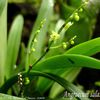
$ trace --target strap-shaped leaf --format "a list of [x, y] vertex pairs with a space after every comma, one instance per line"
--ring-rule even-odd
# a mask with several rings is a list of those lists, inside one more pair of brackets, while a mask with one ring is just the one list
[[78, 54], [90, 56], [95, 54], [99, 52], [100, 52], [100, 37], [93, 39], [88, 41], [75, 46], [67, 51], [65, 54]]
[[27, 1], [25, 0], [8, 0], [9, 3], [25, 3]]
[[[67, 51], [65, 54], [80, 54], [90, 56], [95, 54], [99, 52], [100, 52], [100, 38], [96, 38], [88, 41], [75, 46]], [[52, 87], [52, 88], [50, 92], [50, 97], [54, 97], [58, 95], [56, 94], [59, 94], [62, 90], [63, 92], [63, 88], [57, 84], [55, 83]], [[66, 74], [66, 71], [64, 71], [61, 75], [60, 73], [61, 77], [64, 73], [65, 75], [63, 77], [68, 80], [71, 80], [69, 79], [68, 78], [68, 77], [72, 77], [73, 76], [72, 72], [73, 72], [75, 77], [80, 71], [80, 67], [79, 69], [78, 67], [76, 71], [73, 67], [73, 69], [71, 69], [70, 73]]]
[[[65, 54], [80, 54], [90, 56], [99, 52], [100, 52], [100, 38], [96, 38], [91, 40], [90, 40], [86, 42], [80, 44], [68, 50]], [[42, 91], [44, 88], [45, 87], [46, 90], [44, 91], [46, 91], [49, 85], [50, 87], [49, 83], [50, 84], [51, 84], [47, 79], [45, 82], [44, 79], [40, 79], [42, 80], [39, 80], [38, 87], [39, 85], [39, 89], [40, 87]], [[76, 73], [76, 75], [74, 73], [74, 76], [78, 75], [77, 71], [78, 72], [80, 72], [80, 67], [79, 69], [76, 65], [77, 69], [77, 70], [74, 69], [74, 65], [73, 68], [70, 72], [70, 73], [66, 74], [66, 71], [66, 70], [59, 74], [60, 73], [58, 73], [61, 77], [65, 72], [65, 75], [62, 77], [66, 77], [66, 80], [68, 76], [70, 76], [71, 72]], [[60, 86], [58, 86], [56, 83], [55, 87], [56, 86], [52, 91], [53, 91], [53, 94], [51, 91], [51, 94], [52, 96], [56, 94], [61, 91], [63, 89], [58, 89], [60, 90], [57, 92], [56, 89], [57, 91], [57, 89], [62, 87]], [[48, 67], [53, 67], [54, 69], [51, 70], [53, 71], [50, 72], [55, 73], [53, 70], [57, 70], [55, 69], [55, 66], [50, 66]], [[68, 66], [67, 61], [65, 67], [66, 65], [66, 69], [67, 67], [71, 69], [69, 65]], [[46, 67], [42, 69], [45, 71], [47, 68], [47, 66], [43, 65]], [[44, 82], [44, 84], [48, 84], [48, 85], [48, 86], [45, 86], [46, 85], [43, 86], [44, 85], [40, 83], [43, 83]], [[64, 65], [62, 61], [62, 65], [60, 66], [62, 69], [63, 64]], [[54, 60], [51, 60], [51, 64], [53, 61]], [[56, 61], [55, 64], [58, 64], [59, 65]], [[80, 57], [79, 60], [80, 61], [81, 61]], [[84, 64], [81, 66], [80, 66], [81, 68]], [[61, 62], [61, 61], [62, 60], [58, 61]], [[38, 69], [40, 70], [39, 67]], [[55, 94], [55, 90], [56, 91], [56, 92]], [[89, 66], [89, 63], [88, 64]], [[38, 65], [37, 66], [38, 68]]]
[[[40, 92], [41, 90], [43, 95], [48, 89], [48, 87], [49, 89], [52, 84], [53, 86], [53, 81], [51, 81], [42, 77], [40, 77], [37, 83], [37, 88]], [[66, 70], [60, 70], [62, 69], [58, 70], [53, 70], [51, 72], [51, 70], [47, 72], [51, 73], [50, 72], [59, 76], [61, 74]], [[72, 69], [74, 68], [70, 68], [65, 71], [67, 72], [63, 74], [66, 75], [66, 73], [69, 73], [70, 75], [70, 70], [73, 74]], [[57, 84], [57, 85], [61, 87], [61, 86]], [[63, 75], [60, 76], [63, 77]], [[44, 71], [45, 71], [45, 70], [44, 69]], [[44, 84], [41, 84], [42, 83]], [[44, 89], [44, 87], [45, 87], [45, 88]], [[56, 89], [57, 89], [57, 88], [56, 87]], [[64, 89], [64, 88], [63, 87], [63, 89]], [[53, 91], [53, 93], [54, 93], [54, 92]], [[53, 97], [53, 94], [52, 95]]]
[[5, 0], [0, 0], [0, 17], [5, 7], [7, 1]]
[[[81, 90], [71, 83], [60, 77], [56, 75], [50, 73], [46, 73], [38, 71], [32, 71], [29, 73], [29, 77], [30, 75], [32, 78], [32, 75], [34, 79], [34, 76], [40, 76], [51, 79], [51, 80], [55, 81], [65, 88], [66, 90], [72, 93], [76, 93], [74, 94], [79, 93], [80, 95], [80, 93], [84, 94], [85, 93], [81, 91]], [[8, 89], [12, 87], [18, 80], [17, 81], [18, 77], [17, 75], [15, 76], [10, 79], [0, 88], [0, 92], [5, 93], [9, 90]], [[86, 97], [76, 97], [82, 100], [90, 100]], [[22, 73], [23, 77], [25, 77], [27, 73]]]
[[9, 77], [13, 71], [14, 67], [14, 66], [16, 63], [17, 58], [20, 45], [22, 32], [23, 26], [23, 17], [20, 15], [18, 15], [15, 19], [12, 25], [11, 29], [9, 33], [8, 41], [7, 54], [6, 64], [7, 70], [6, 76]]
[[[66, 54], [66, 55], [55, 56], [55, 57], [52, 57], [37, 64], [36, 66], [33, 67], [33, 70], [39, 70], [39, 71], [47, 71], [58, 74], [55, 72], [56, 70], [62, 70], [65, 69], [66, 70], [60, 73], [59, 73], [59, 75], [66, 74], [66, 73], [68, 69], [71, 69], [73, 67], [73, 69], [72, 70], [74, 70], [73, 73], [74, 73], [74, 71], [75, 71], [76, 74], [74, 76], [76, 76], [78, 74], [80, 68], [82, 68], [82, 67], [96, 68], [96, 69], [100, 69], [100, 61], [93, 58], [92, 57], [84, 56], [83, 55], [77, 55], [77, 54]], [[41, 82], [43, 82], [44, 79], [40, 81], [39, 86], [41, 88]], [[78, 70], [77, 71], [75, 70], [74, 69], [78, 68]], [[45, 85], [48, 81], [44, 82]], [[44, 85], [42, 86], [43, 89]], [[66, 76], [64, 75], [63, 77]], [[72, 71], [69, 71], [72, 72]], [[49, 83], [50, 84], [50, 82]], [[47, 89], [47, 88], [46, 88]]]
[[4, 70], [5, 66], [6, 55], [7, 45], [7, 0], [0, 0], [0, 87], [2, 83], [3, 84], [4, 80], [5, 68]]
[[[71, 73], [71, 72], [75, 73], [74, 76], [79, 75], [77, 74], [80, 72], [80, 68], [83, 66], [89, 67], [93, 68], [93, 65], [96, 69], [97, 68], [95, 64], [92, 64], [96, 61], [99, 63], [97, 65], [100, 70], [100, 61], [96, 60], [93, 62], [92, 60], [95, 59], [90, 57], [80, 55], [70, 54], [66, 54], [66, 56], [64, 55], [65, 56], [61, 55], [63, 56], [57, 56], [53, 58], [54, 57], [47, 59], [49, 60], [46, 60], [39, 63], [41, 64], [37, 64], [37, 66], [33, 68], [35, 69], [43, 71], [45, 71], [49, 70], [49, 72], [55, 73], [60, 75], [61, 77], [63, 74], [63, 77], [67, 76], [68, 78], [68, 74], [66, 74], [67, 70], [70, 69], [71, 69], [70, 73], [69, 72], [69, 76], [73, 76]], [[51, 83], [46, 80], [45, 82], [44, 79], [40, 79], [42, 80], [39, 80], [38, 87], [39, 85], [40, 90], [44, 90], [43, 89], [45, 85], [43, 85], [40, 83], [48, 84], [45, 89], [49, 88], [47, 87], [50, 86]], [[63, 69], [66, 68], [66, 70], [59, 74], [59, 73], [54, 72], [55, 70], [60, 69], [62, 70]], [[52, 96], [53, 96], [55, 92], [58, 88], [58, 86], [57, 88], [52, 91], [54, 91]], [[76, 66], [77, 70], [75, 69], [74, 69]], [[72, 70], [71, 67], [73, 67], [73, 68]], [[58, 85], [56, 84], [57, 87]], [[68, 61], [69, 59], [70, 61]], [[75, 64], [74, 62], [75, 60]], [[70, 64], [68, 63], [70, 62]], [[67, 77], [66, 79], [68, 79]], [[74, 64], [71, 64], [72, 63]]]
[[5, 94], [0, 93], [0, 100], [27, 100], [24, 98], [20, 98], [13, 96], [12, 96]]
[[100, 61], [91, 57], [81, 55], [73, 54], [68, 54], [64, 55], [61, 55], [49, 58], [43, 61], [42, 61], [35, 66], [34, 65], [33, 70], [37, 70], [42, 71], [49, 70], [53, 71], [51, 70], [63, 69], [67, 69], [73, 67], [79, 67], [77, 68], [82, 67], [86, 67], [91, 68], [100, 69]]

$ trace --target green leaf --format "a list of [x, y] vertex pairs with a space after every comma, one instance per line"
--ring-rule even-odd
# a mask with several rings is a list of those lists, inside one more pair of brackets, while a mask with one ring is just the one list
[[[73, 82], [79, 73], [80, 72], [80, 68], [71, 68], [67, 69], [66, 72], [64, 69], [63, 73], [62, 71], [60, 75], [59, 73], [59, 75], [70, 82]], [[59, 84], [55, 82], [52, 86], [49, 94], [49, 97], [54, 98], [62, 92], [65, 90], [59, 85]], [[70, 71], [67, 71], [68, 70]], [[57, 74], [58, 74], [58, 73], [57, 72]], [[49, 84], [50, 84], [50, 83], [49, 82]]]
[[[53, 13], [53, 10], [54, 0], [43, 0], [40, 8], [39, 13], [34, 26], [33, 27], [32, 34], [31, 34], [28, 46], [28, 52], [30, 50], [30, 46], [33, 38], [34, 36], [34, 34], [38, 29], [40, 25], [40, 22], [44, 20], [45, 18], [46, 20], [45, 25], [43, 27], [40, 32], [40, 34], [39, 32], [37, 36], [36, 39], [37, 37], [37, 42], [35, 46], [36, 51], [30, 55], [30, 58], [28, 54], [27, 56], [26, 61], [26, 68], [27, 70], [29, 65], [31, 62], [31, 64], [35, 61], [42, 55], [43, 47], [45, 43], [45, 40], [47, 32], [49, 27], [48, 27], [50, 23], [51, 18]], [[29, 63], [29, 59], [33, 61], [31, 61]]]
[[0, 17], [6, 5], [6, 2], [8, 1], [4, 0], [0, 0]]
[[[78, 44], [82, 42], [86, 41], [91, 38], [93, 31], [92, 27], [95, 25], [96, 21], [96, 14], [97, 16], [96, 11], [98, 10], [96, 6], [98, 4], [100, 4], [98, 1], [99, 0], [93, 0], [91, 4], [89, 1], [89, 6], [86, 7], [83, 12], [79, 14], [80, 16], [80, 21], [74, 24], [66, 33], [66, 39], [68, 39], [68, 40], [74, 36], [77, 35], [78, 38], [76, 38], [75, 43], [76, 44]], [[70, 53], [71, 54], [75, 53], [76, 55], [76, 53], [79, 54], [86, 55], [90, 56], [95, 54], [96, 53], [100, 52], [99, 49], [100, 51], [100, 47], [99, 45], [100, 41], [98, 40], [94, 43], [91, 41], [90, 45], [87, 45], [87, 48], [83, 46], [75, 49], [69, 49], [68, 52], [64, 53], [66, 54]], [[58, 88], [58, 93], [59, 91], [61, 92], [62, 90], [56, 83], [55, 86], [52, 87], [56, 87], [51, 89], [53, 92], [51, 95], [53, 94], [53, 96], [55, 92]], [[77, 4], [73, 2], [77, 2], [77, 0], [71, 0], [70, 2], [72, 6], [76, 7], [79, 6], [80, 0], [79, 1]], [[76, 72], [73, 72], [77, 74], [77, 72], [73, 69], [70, 72], [70, 74], [66, 74], [65, 76], [62, 76], [67, 79], [67, 77], [69, 77], [72, 71], [74, 71]], [[80, 68], [76, 68], [78, 69], [76, 70], [80, 72]], [[60, 76], [65, 73], [67, 72], [64, 71]], [[73, 77], [70, 77], [69, 82], [70, 80]], [[84, 51], [88, 50], [87, 51], [87, 52]], [[77, 76], [75, 74], [73, 75]], [[92, 11], [91, 9], [92, 7]]]
[[[47, 78], [48, 78], [55, 81], [65, 88], [66, 90], [72, 93], [83, 93], [81, 90], [71, 83], [60, 77], [56, 75], [50, 73], [46, 73], [37, 71], [31, 71], [29, 74], [29, 76], [33, 77], [36, 76], [41, 76]], [[10, 87], [11, 88], [17, 81], [18, 77], [17, 75], [15, 76], [10, 79], [0, 88], [0, 92], [6, 93]], [[88, 98], [82, 97], [77, 97], [80, 98], [82, 100], [90, 100]], [[23, 77], [25, 77], [27, 73], [22, 73]]]
[[73, 13], [75, 9], [72, 7], [68, 5], [64, 2], [61, 0], [59, 0], [59, 2], [60, 14], [61, 18], [66, 19]]
[[[63, 55], [52, 57], [43, 61], [39, 63], [35, 66], [34, 65], [33, 70], [46, 71], [46, 72], [48, 71], [52, 73], [55, 73], [61, 76], [63, 74], [66, 74], [66, 76], [68, 75], [66, 73], [68, 72], [64, 72], [67, 71], [69, 69], [74, 68], [70, 71], [71, 73], [73, 69], [74, 76], [76, 76], [80, 70], [80, 68], [85, 67], [100, 69], [100, 61], [95, 59], [91, 57], [81, 55], [73, 54], [66, 54], [68, 55]], [[44, 85], [41, 87], [41, 84], [43, 81], [44, 80], [40, 81], [39, 88], [42, 90], [43, 89]], [[58, 73], [54, 72], [59, 69], [60, 70], [64, 70], [65, 68], [65, 71], [64, 71], [60, 73], [56, 72]], [[44, 82], [45, 85], [47, 82], [48, 84], [48, 81]], [[75, 69], [77, 68], [78, 70], [76, 71]], [[47, 90], [48, 86], [46, 86], [46, 88]], [[51, 83], [49, 82], [49, 86]], [[65, 75], [63, 76], [64, 77]]]
[[[80, 44], [76, 46], [75, 46], [67, 51], [65, 54], [82, 54], [82, 55], [87, 55], [87, 56], [90, 56], [97, 53], [100, 52], [100, 38], [97, 38], [92, 40], [89, 40], [89, 41]], [[42, 85], [42, 88], [41, 88], [41, 83], [43, 83], [44, 82], [44, 84], [46, 84], [46, 81], [44, 81], [44, 79], [39, 82], [39, 87], [42, 89], [44, 88]], [[70, 71], [70, 73], [74, 70], [77, 75], [78, 74], [77, 71], [80, 72], [80, 68], [77, 68], [77, 71], [74, 68]], [[63, 74], [66, 73], [66, 70], [60, 74], [58, 75], [61, 75]], [[64, 76], [63, 77], [66, 77], [67, 80], [67, 78], [70, 74], [67, 75], [67, 74]], [[55, 93], [56, 89], [53, 90]], [[42, 70], [47, 69], [45, 68]], [[47, 67], [47, 66], [44, 66]], [[58, 85], [55, 85], [58, 86]], [[58, 64], [58, 65], [60, 65]], [[40, 83], [40, 82], [42, 82]], [[79, 59], [80, 60], [80, 59]], [[55, 62], [56, 63], [56, 62]], [[53, 67], [53, 66], [52, 67]], [[67, 67], [67, 66], [66, 67]], [[81, 67], [81, 66], [80, 67]], [[55, 67], [54, 68], [55, 68]], [[70, 68], [70, 67], [69, 68]], [[75, 75], [76, 76], [76, 75]], [[67, 76], [67, 77], [66, 77]], [[50, 83], [50, 82], [49, 82]], [[58, 89], [58, 88], [57, 88]], [[60, 90], [61, 91], [61, 90]]]
[[[39, 71], [49, 71], [49, 72], [56, 73], [56, 74], [59, 74], [61, 76], [63, 75], [64, 78], [65, 76], [69, 76], [69, 79], [70, 79], [70, 76], [73, 76], [73, 75], [76, 76], [80, 70], [80, 68], [82, 68], [82, 67], [96, 68], [96, 69], [100, 69], [100, 61], [99, 60], [97, 60], [91, 57], [88, 57], [89, 56], [77, 55], [77, 54], [67, 54], [67, 55], [55, 56], [55, 57], [51, 57], [51, 58], [47, 59], [39, 63], [36, 66], [33, 67], [33, 70], [39, 70]], [[48, 81], [45, 81], [45, 82], [42, 80], [40, 81], [39, 88], [40, 88], [40, 90], [42, 90], [44, 85], [41, 88], [41, 81], [42, 83], [45, 83], [45, 84], [48, 83], [48, 86], [46, 86], [46, 90], [47, 88], [51, 83], [50, 82], [48, 83]], [[71, 74], [70, 74], [70, 76], [68, 74], [67, 71], [68, 69], [71, 69], [71, 71], [70, 72]], [[56, 72], [57, 70], [63, 70], [63, 72], [60, 73], [59, 72]], [[78, 69], [77, 71], [75, 70], [76, 68]], [[71, 73], [72, 71], [73, 70], [73, 73]], [[63, 74], [66, 74], [66, 75], [63, 75]], [[71, 69], [72, 67], [73, 69]], [[73, 73], [75, 73], [73, 74]], [[73, 79], [72, 79], [73, 80]], [[55, 89], [56, 90], [56, 89]]]
[[12, 75], [11, 73], [14, 71], [14, 66], [16, 63], [17, 58], [20, 45], [22, 32], [23, 24], [23, 17], [20, 15], [18, 15], [15, 19], [12, 25], [11, 29], [9, 33], [8, 41], [7, 54], [6, 65], [7, 69], [6, 72], [7, 70], [6, 77], [8, 77]]
[[[51, 81], [42, 77], [40, 77], [37, 83], [37, 88], [41, 93], [41, 90], [43, 95], [50, 87], [53, 83], [53, 81]], [[63, 74], [62, 73], [66, 70], [52, 70], [52, 72], [51, 71], [51, 70], [47, 72], [51, 73], [50, 72], [57, 75]], [[73, 69], [71, 68], [69, 69], [68, 70], [67, 68], [66, 73], [71, 73], [69, 72]], [[61, 75], [61, 77], [62, 77], [62, 76]], [[42, 83], [43, 83], [43, 84], [42, 85]], [[58, 86], [59, 86], [59, 85], [58, 84]], [[45, 87], [45, 88], [44, 89], [44, 87]], [[53, 93], [54, 93], [54, 92], [53, 91]]]
[[[65, 54], [80, 54], [84, 55], [89, 56], [93, 55], [99, 52], [100, 52], [100, 38], [96, 38], [88, 41], [75, 46], [67, 51]], [[67, 79], [65, 80], [74, 81], [69, 79], [72, 79], [71, 77], [76, 76], [79, 74], [76, 72], [80, 72], [80, 68], [76, 68], [78, 69], [76, 71], [73, 67], [73, 69], [71, 69], [70, 73], [66, 74], [66, 71], [65, 71], [59, 75], [63, 76], [61, 75], [63, 75], [64, 79], [65, 78]], [[63, 88], [55, 83], [52, 87], [50, 93], [50, 97], [54, 97], [58, 95], [62, 90], [63, 92]], [[53, 90], [53, 94], [52, 92]], [[74, 78], [75, 79], [74, 77], [73, 80]]]
[[0, 100], [27, 100], [24, 98], [20, 98], [13, 96], [12, 96], [5, 94], [0, 93]]
[[[87, 7], [86, 7], [83, 12], [79, 14], [80, 16], [80, 20], [79, 22], [75, 22], [75, 24], [67, 30], [66, 35], [66, 39], [68, 40], [74, 36], [77, 35], [77, 38], [75, 40], [75, 44], [78, 44], [82, 42], [86, 41], [91, 38], [93, 32], [93, 28], [91, 28], [95, 25], [96, 21], [96, 14], [97, 16], [96, 11], [99, 9], [96, 9], [96, 4], [100, 4], [99, 2], [97, 3], [98, 0], [94, 0], [94, 2], [93, 0], [91, 4], [89, 1], [89, 5], [92, 5]], [[99, 47], [97, 47], [91, 52], [95, 52], [92, 54], [90, 51], [91, 55], [92, 55], [98, 52], [99, 52]], [[75, 52], [78, 51], [77, 53], [78, 55], [78, 53], [80, 54], [81, 51], [84, 52], [84, 50], [87, 50], [87, 48], [84, 49], [84, 47], [82, 48], [81, 49], [80, 52], [78, 50], [75, 51]], [[66, 10], [61, 8], [63, 13], [64, 10], [65, 12], [64, 11], [65, 16], [71, 13], [67, 13], [67, 10], [65, 11]], [[79, 4], [77, 4], [81, 1], [79, 0], [79, 2], [76, 4], [75, 4], [70, 1], [68, 2], [71, 2], [72, 6], [73, 4], [75, 8], [75, 6], [79, 6]], [[70, 70], [70, 74], [66, 74], [66, 75], [62, 77], [66, 77], [67, 80], [68, 75], [69, 77], [71, 73], [74, 69], [73, 68], [71, 72]], [[93, 47], [97, 44], [95, 42], [92, 47]], [[60, 73], [60, 77], [63, 73], [67, 73], [65, 71], [61, 74]], [[68, 52], [68, 53], [72, 54], [70, 53], [74, 52], [74, 50], [72, 51], [71, 49], [72, 52]], [[76, 0], [72, 0], [73, 2], [77, 2]], [[81, 68], [77, 68], [77, 71], [81, 70], [79, 69]], [[54, 93], [56, 90], [57, 89], [53, 89]], [[43, 79], [42, 83], [45, 82]], [[58, 86], [56, 83], [57, 88], [58, 90]], [[60, 89], [58, 92], [61, 91]], [[67, 51], [70, 51], [70, 48], [69, 50]], [[72, 78], [71, 76], [70, 80]], [[77, 73], [76, 70], [75, 72]], [[91, 9], [92, 7], [92, 11]], [[97, 48], [97, 52], [96, 50]]]
[[100, 61], [91, 57], [81, 55], [73, 54], [67, 54], [65, 55], [60, 55], [46, 59], [47, 60], [42, 61], [35, 66], [33, 66], [33, 70], [46, 71], [50, 70], [53, 71], [51, 70], [63, 69], [67, 69], [72, 67], [76, 68], [77, 66], [78, 68], [85, 67], [91, 68], [100, 69]]
[[[48, 71], [48, 69], [51, 73], [54, 69], [55, 70], [61, 69], [59, 70], [64, 69], [66, 70], [62, 72], [64, 73], [60, 73], [59, 75], [65, 74], [67, 70], [68, 69], [72, 67], [74, 68], [70, 71], [71, 73], [73, 69], [73, 71], [76, 71], [74, 72], [78, 74], [75, 69], [75, 68], [79, 68], [76, 70], [79, 72], [80, 69], [78, 69], [82, 67], [82, 66], [85, 67], [96, 68], [100, 69], [100, 61], [93, 58], [81, 55], [71, 54], [66, 54], [68, 55], [64, 55], [53, 57], [41, 62], [34, 67], [33, 69], [41, 71]], [[62, 77], [67, 76], [67, 74], [65, 75]], [[41, 85], [38, 86], [41, 88]], [[73, 75], [76, 76], [76, 74]]]
[[27, 1], [25, 0], [8, 0], [9, 3], [25, 3]]
[[6, 53], [7, 47], [7, 0], [0, 0], [0, 87], [4, 82], [5, 68]]
[[78, 54], [90, 56], [95, 54], [99, 52], [100, 52], [100, 37], [98, 38], [96, 38], [88, 41], [75, 46], [67, 51], [65, 54]]
[[79, 7], [81, 5], [82, 1], [83, 0], [77, 0], [79, 1], [75, 0], [70, 0], [70, 5], [74, 7]]

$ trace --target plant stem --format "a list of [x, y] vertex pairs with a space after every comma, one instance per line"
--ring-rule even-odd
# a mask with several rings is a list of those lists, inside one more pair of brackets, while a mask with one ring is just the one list
[[30, 65], [29, 70], [27, 72], [27, 76], [29, 74], [32, 69], [43, 57], [48, 53], [53, 42], [52, 40], [50, 43], [41, 57], [34, 63], [32, 64], [34, 65]]

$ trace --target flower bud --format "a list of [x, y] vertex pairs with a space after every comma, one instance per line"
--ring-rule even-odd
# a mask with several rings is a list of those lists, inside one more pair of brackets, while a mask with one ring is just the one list
[[78, 13], [75, 13], [74, 17], [75, 21], [79, 21], [80, 17], [79, 17]]
[[32, 47], [31, 50], [33, 52], [37, 51], [35, 49], [35, 48]]
[[71, 45], [74, 45], [75, 42], [72, 40], [70, 42]]
[[79, 12], [82, 12], [84, 10], [81, 8], [80, 7]]
[[34, 40], [35, 44], [37, 41], [36, 37]]
[[67, 44], [64, 42], [63, 41], [62, 45], [65, 50], [67, 48]]
[[30, 81], [28, 77], [25, 78], [25, 83], [23, 84], [27, 85], [31, 82]]

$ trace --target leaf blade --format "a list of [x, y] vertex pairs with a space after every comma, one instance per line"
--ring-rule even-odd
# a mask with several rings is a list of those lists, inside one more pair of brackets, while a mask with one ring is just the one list
[[42, 61], [35, 66], [34, 65], [33, 70], [39, 70], [40, 71], [49, 70], [53, 71], [51, 70], [64, 69], [65, 68], [66, 69], [67, 68], [76, 67], [80, 68], [80, 66], [83, 67], [81, 66], [85, 67], [83, 66], [90, 68], [100, 69], [100, 61], [91, 57], [81, 55], [73, 54], [68, 54], [64, 55], [61, 55], [49, 58], [43, 61]]
[[[89, 56], [93, 55], [99, 52], [100, 52], [100, 38], [96, 38], [88, 41], [75, 46], [64, 53], [67, 54], [80, 54], [84, 55]], [[52, 87], [51, 89], [50, 96], [50, 97], [54, 97], [58, 95], [56, 94], [59, 94], [63, 89], [63, 88], [55, 83]], [[62, 76], [67, 79], [68, 80], [70, 80], [66, 78], [69, 77], [72, 72], [74, 71], [74, 73], [76, 73], [77, 76], [77, 73], [78, 70], [80, 73], [80, 68], [77, 68], [77, 71], [76, 70], [74, 70], [74, 67], [70, 72], [70, 74], [66, 74], [65, 76]], [[61, 75], [65, 73], [67, 72], [63, 72]], [[75, 74], [73, 75], [75, 76]], [[52, 92], [53, 90], [53, 94]]]
[[5, 63], [6, 57], [7, 43], [7, 0], [0, 0], [0, 25], [1, 23], [0, 30], [0, 86], [4, 83], [5, 69]]
[[6, 0], [0, 0], [0, 17], [2, 13], [6, 4]]
[[[35, 76], [41, 76], [47, 78], [48, 78], [57, 82], [58, 83], [70, 92], [73, 93], [85, 93], [76, 87], [76, 86], [62, 78], [54, 74], [41, 72], [39, 71], [31, 71], [29, 74], [29, 76], [32, 76], [30, 77]], [[15, 76], [10, 79], [0, 88], [0, 92], [4, 92], [3, 93], [7, 92], [9, 88], [13, 86], [17, 81], [17, 75]], [[90, 100], [86, 97], [82, 98], [84, 97], [79, 97], [77, 97], [82, 99], [80, 100]], [[27, 73], [23, 72], [22, 74], [24, 78], [25, 77]]]
[[21, 98], [13, 96], [12, 96], [5, 94], [0, 93], [0, 99], [3, 100], [9, 100], [7, 99], [12, 100], [27, 100], [25, 98]]
[[12, 72], [13, 69], [14, 71], [14, 66], [16, 63], [17, 58], [20, 45], [22, 32], [23, 24], [23, 17], [20, 15], [18, 15], [15, 19], [13, 23], [10, 31], [9, 34], [8, 40], [7, 53], [6, 66], [8, 67], [7, 70], [6, 77], [9, 77]]
[[64, 53], [67, 54], [71, 54], [69, 53], [74, 54], [78, 54], [90, 56], [95, 54], [96, 53], [100, 52], [100, 37], [93, 39], [88, 41], [75, 46]]

